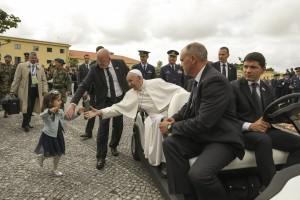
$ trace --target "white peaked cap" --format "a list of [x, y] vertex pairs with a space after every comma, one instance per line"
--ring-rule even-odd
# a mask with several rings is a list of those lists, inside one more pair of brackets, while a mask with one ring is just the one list
[[139, 77], [143, 77], [141, 71], [137, 69], [133, 69], [131, 70], [127, 73], [132, 73], [138, 75]]

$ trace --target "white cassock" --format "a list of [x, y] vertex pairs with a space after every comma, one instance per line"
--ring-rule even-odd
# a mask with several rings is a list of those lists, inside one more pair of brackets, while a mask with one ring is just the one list
[[128, 117], [134, 119], [138, 110], [147, 112], [148, 116], [145, 120], [145, 130], [144, 153], [150, 164], [154, 166], [158, 166], [161, 162], [165, 162], [165, 160], [162, 149], [162, 142], [163, 138], [160, 132], [159, 128], [159, 124], [162, 118], [167, 116], [167, 112], [169, 104], [172, 98], [175, 94], [184, 92], [187, 93], [187, 91], [180, 87], [174, 84], [166, 82], [158, 77], [157, 79], [143, 80], [143, 84], [141, 90], [137, 91], [132, 89], [127, 92], [124, 97], [122, 101], [109, 107], [105, 108], [101, 110], [103, 114], [102, 117], [104, 119], [113, 117], [124, 114], [123, 115]]

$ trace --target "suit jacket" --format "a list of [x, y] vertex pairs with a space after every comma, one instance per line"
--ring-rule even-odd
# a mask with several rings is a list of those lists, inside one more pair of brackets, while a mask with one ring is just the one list
[[193, 94], [194, 98], [190, 98], [188, 102], [182, 107], [180, 111], [173, 116], [176, 122], [173, 125], [172, 134], [177, 134], [182, 136], [191, 138], [192, 140], [204, 145], [210, 143], [224, 143], [232, 146], [236, 155], [240, 158], [242, 158], [244, 154], [244, 146], [241, 133], [241, 127], [236, 117], [235, 106], [233, 100], [234, 97], [232, 88], [227, 79], [209, 64], [208, 63], [203, 71], [201, 78]]
[[[78, 84], [80, 84], [88, 73], [89, 71], [89, 70], [86, 65], [85, 62], [83, 65], [82, 63], [79, 67], [78, 72]], [[92, 65], [90, 64], [89, 66], [91, 67]]]
[[178, 85], [182, 87], [184, 87], [185, 79], [184, 73], [182, 67], [179, 65], [175, 64], [175, 71], [169, 64], [164, 66], [163, 66], [160, 71], [160, 77], [167, 82], [169, 82]]
[[[233, 64], [229, 63], [228, 64], [228, 75], [227, 79], [230, 81], [237, 80], [237, 70], [235, 66]], [[213, 63], [213, 65], [220, 73], [221, 71], [220, 61]]]
[[144, 70], [141, 64], [141, 63], [135, 65], [134, 66], [133, 64], [132, 69], [137, 69], [141, 71], [143, 76], [143, 78], [147, 80], [152, 79], [156, 77], [155, 67], [147, 63], [147, 67], [146, 70]]
[[[257, 114], [257, 106], [253, 101], [251, 97], [251, 91], [249, 87], [248, 82], [245, 78], [241, 78], [240, 80], [236, 80], [231, 83], [234, 91], [235, 96], [235, 100], [237, 109], [237, 116], [240, 121], [241, 125], [245, 122], [250, 122], [250, 123], [254, 122], [260, 118], [260, 117], [262, 117]], [[260, 83], [260, 92], [262, 101], [263, 109], [265, 109], [274, 99], [272, 88], [266, 84], [261, 80]]]
[[290, 79], [290, 87], [292, 90], [292, 92], [300, 92], [300, 80], [298, 76], [296, 75], [295, 75], [291, 78]]
[[[101, 109], [105, 107], [106, 107], [105, 102], [107, 97], [108, 89], [108, 88], [104, 71], [105, 70], [98, 67], [100, 66], [96, 65], [92, 65], [94, 66], [91, 66], [89, 71], [87, 75], [80, 85], [79, 86], [72, 99], [71, 103], [79, 104], [78, 103], [84, 92], [89, 90], [90, 86], [90, 85], [94, 85], [95, 106], [97, 109]], [[111, 60], [113, 66], [116, 73], [117, 78], [121, 88], [123, 90], [123, 94], [124, 94], [128, 91], [129, 87], [126, 80], [126, 76], [128, 72], [128, 68], [124, 63], [117, 60]]]

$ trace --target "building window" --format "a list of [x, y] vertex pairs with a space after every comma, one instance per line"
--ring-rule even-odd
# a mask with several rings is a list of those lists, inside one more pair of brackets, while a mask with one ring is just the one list
[[21, 44], [15, 44], [15, 49], [21, 49]]
[[39, 51], [39, 46], [33, 46], [33, 51]]
[[52, 52], [52, 48], [49, 48], [48, 46], [47, 51], [48, 52]]
[[21, 61], [21, 57], [15, 57], [14, 62], [17, 66]]
[[53, 60], [47, 60], [47, 64], [50, 64], [52, 61]]
[[60, 53], [63, 54], [65, 51], [65, 49], [60, 49]]

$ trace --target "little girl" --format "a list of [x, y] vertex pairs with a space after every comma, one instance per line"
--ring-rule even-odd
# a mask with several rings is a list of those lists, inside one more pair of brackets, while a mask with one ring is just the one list
[[[53, 174], [56, 176], [63, 176], [62, 172], [58, 171], [57, 169], [60, 158], [62, 154], [65, 154], [65, 143], [63, 134], [64, 132], [64, 119], [67, 119], [64, 114], [64, 112], [61, 108], [62, 101], [61, 96], [59, 92], [55, 90], [51, 90], [49, 93], [44, 96], [43, 103], [43, 111], [40, 115], [44, 123], [44, 126], [37, 146], [35, 151], [38, 155], [38, 162], [41, 167], [43, 167], [43, 162], [46, 158], [53, 157]], [[84, 108], [80, 108], [76, 114], [71, 118], [74, 119], [77, 117], [83, 112], [84, 112]]]

